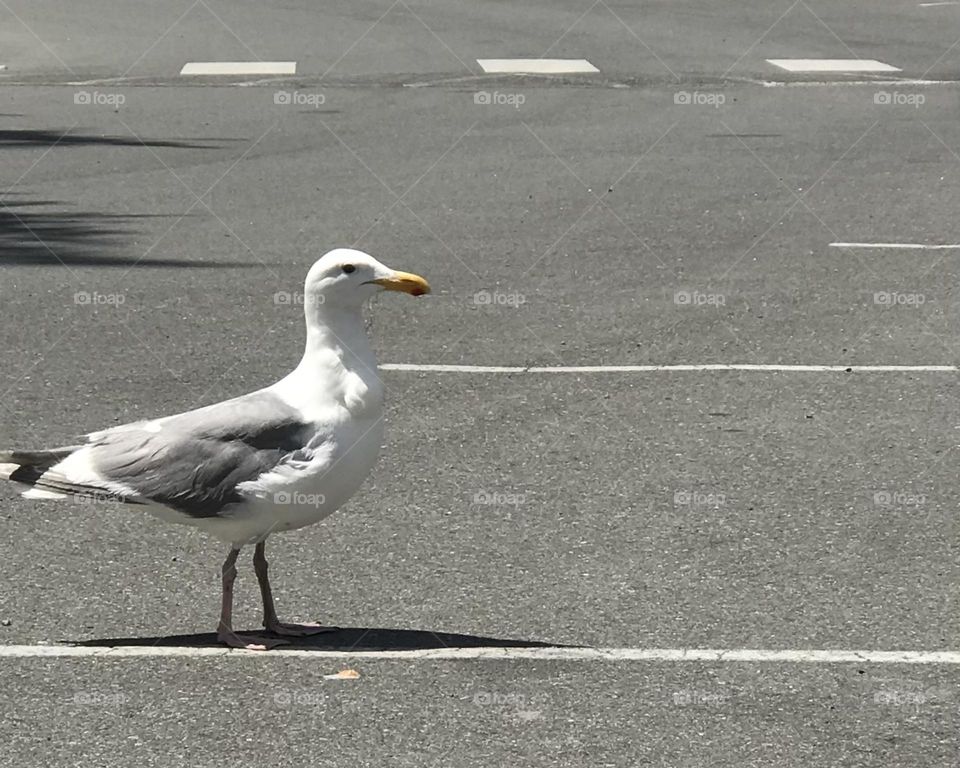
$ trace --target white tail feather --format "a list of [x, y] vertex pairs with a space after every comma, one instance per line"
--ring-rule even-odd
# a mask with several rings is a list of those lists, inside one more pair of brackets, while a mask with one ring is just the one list
[[66, 494], [51, 491], [33, 487], [21, 494], [22, 498], [35, 499], [54, 499], [59, 500], [67, 498]]

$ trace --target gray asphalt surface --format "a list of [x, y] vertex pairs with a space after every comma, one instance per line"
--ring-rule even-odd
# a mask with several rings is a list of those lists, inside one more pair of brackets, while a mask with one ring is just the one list
[[[834, 241], [960, 243], [958, 85], [848, 84], [875, 76], [789, 75], [765, 58], [875, 58], [903, 68], [895, 77], [956, 81], [960, 6], [854, 2], [587, 4], [324, 4], [149, 3], [4, 3], [0, 10], [0, 358], [0, 445], [62, 444], [91, 429], [187, 409], [269, 384], [298, 361], [303, 337], [298, 296], [307, 267], [331, 246], [353, 245], [430, 279], [436, 293], [423, 300], [384, 296], [372, 309], [371, 331], [381, 362], [492, 365], [608, 365], [672, 363], [957, 364], [957, 251], [852, 250], [828, 247]], [[362, 493], [327, 523], [268, 542], [281, 615], [343, 626], [317, 647], [366, 649], [517, 641], [612, 647], [817, 648], [938, 651], [959, 648], [955, 373], [384, 374], [391, 403], [384, 456]], [[2, 765], [357, 765], [956, 766], [960, 673], [949, 666], [357, 660], [359, 681], [324, 680], [349, 662], [296, 659], [3, 659]], [[0, 643], [207, 643], [216, 620], [220, 548], [192, 532], [107, 506], [27, 502], [1, 487]], [[477, 57], [587, 57], [601, 74], [571, 78], [483, 77]], [[297, 60], [297, 78], [181, 79], [187, 60]], [[246, 553], [238, 593], [239, 625], [256, 627], [258, 599]], [[501, 104], [475, 103], [478, 92], [500, 94]]]

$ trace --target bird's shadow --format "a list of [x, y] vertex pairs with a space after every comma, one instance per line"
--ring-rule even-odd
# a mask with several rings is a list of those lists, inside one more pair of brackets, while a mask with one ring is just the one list
[[[281, 647], [300, 650], [354, 652], [431, 650], [449, 648], [532, 648], [565, 647], [557, 644], [535, 641], [494, 638], [474, 635], [407, 629], [336, 627], [328, 631], [302, 638], [283, 637], [290, 643]], [[217, 641], [215, 633], [128, 638], [106, 638], [81, 641], [63, 641], [72, 645], [88, 647], [141, 647], [145, 646], [207, 648], [224, 647]], [[255, 633], [270, 636], [268, 632]], [[242, 637], [248, 633], [238, 632]]]

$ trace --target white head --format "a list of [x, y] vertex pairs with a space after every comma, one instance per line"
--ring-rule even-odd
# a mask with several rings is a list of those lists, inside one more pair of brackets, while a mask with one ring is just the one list
[[430, 287], [425, 279], [417, 275], [390, 269], [368, 254], [354, 249], [338, 248], [328, 252], [313, 265], [307, 274], [304, 291], [305, 303], [321, 311], [325, 307], [359, 308], [367, 299], [384, 290], [404, 292], [416, 296], [430, 293]]

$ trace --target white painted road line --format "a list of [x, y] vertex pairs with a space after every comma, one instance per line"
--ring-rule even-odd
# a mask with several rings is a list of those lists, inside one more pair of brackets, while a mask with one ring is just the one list
[[478, 63], [485, 73], [522, 74], [554, 74], [595, 73], [600, 71], [586, 59], [477, 59]]
[[183, 66], [180, 75], [189, 76], [255, 75], [292, 75], [296, 73], [296, 62], [275, 62], [250, 61], [246, 62], [189, 62]]
[[874, 243], [852, 242], [830, 242], [829, 247], [868, 249], [902, 249], [925, 250], [945, 250], [960, 249], [960, 244], [932, 244], [910, 243]]
[[421, 364], [387, 363], [378, 365], [381, 370], [394, 371], [446, 372], [465, 373], [525, 373], [528, 369], [522, 366], [493, 366], [469, 365]]
[[746, 78], [745, 81], [768, 87], [848, 87], [869, 86], [873, 87], [882, 86], [898, 86], [902, 87], [913, 86], [957, 85], [958, 80], [936, 80], [917, 78], [878, 79], [862, 80], [840, 80], [792, 81], [782, 80], [778, 81], [762, 80], [757, 80]]
[[767, 59], [768, 63], [791, 72], [898, 72], [900, 69], [876, 60], [862, 59]]
[[952, 365], [813, 365], [763, 364], [697, 364], [641, 365], [577, 366], [500, 366], [387, 363], [379, 366], [382, 371], [436, 372], [443, 373], [481, 373], [485, 374], [504, 373], [535, 374], [586, 373], [641, 373], [664, 372], [731, 371], [776, 372], [879, 372], [883, 373], [918, 372], [959, 372], [960, 367]]
[[951, 6], [960, 5], [960, 1], [954, 0], [947, 2], [933, 2], [919, 3], [919, 7], [928, 7]]
[[576, 661], [648, 662], [789, 663], [820, 664], [850, 663], [859, 664], [899, 664], [960, 665], [960, 652], [937, 651], [807, 650], [726, 649], [586, 648], [545, 647], [541, 648], [496, 648], [492, 647], [381, 651], [330, 651], [303, 649], [279, 649], [266, 652], [213, 647], [141, 646], [96, 647], [59, 645], [0, 645], [0, 658], [82, 658], [86, 657], [123, 659], [149, 657], [218, 657], [271, 659], [310, 658], [320, 661], [332, 659], [461, 660], [514, 660], [518, 659]]

